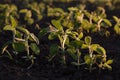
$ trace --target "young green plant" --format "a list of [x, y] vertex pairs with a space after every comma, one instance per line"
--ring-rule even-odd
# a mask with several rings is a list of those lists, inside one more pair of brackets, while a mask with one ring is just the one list
[[74, 31], [69, 31], [69, 36], [73, 39], [69, 44], [67, 48], [67, 50], [68, 54], [77, 62], [72, 62], [73, 65], [78, 66], [79, 69], [79, 66], [83, 64], [82, 62], [81, 64], [81, 57], [80, 59], [81, 55], [81, 50], [80, 52], [81, 48], [81, 45], [82, 47], [83, 41], [80, 39], [83, 37], [83, 33], [81, 32], [82, 33], [78, 33]]
[[91, 67], [95, 64], [100, 68], [98, 69], [102, 69], [107, 68], [111, 70], [113, 68], [109, 65], [112, 64], [112, 60], [108, 60], [107, 62], [107, 58], [105, 57], [107, 57], [106, 52], [106, 50], [98, 44], [91, 44], [91, 37], [90, 36], [86, 36], [84, 42], [85, 40], [85, 44], [82, 45], [82, 49], [88, 49], [89, 53], [87, 56], [87, 53], [84, 57], [85, 63], [89, 65], [89, 68], [90, 72], [91, 72], [93, 68]]
[[[29, 61], [30, 59], [33, 65], [35, 57], [34, 54], [30, 54], [30, 49], [37, 55], [38, 55], [40, 51], [38, 47], [37, 48], [37, 44], [39, 44], [39, 40], [38, 39], [34, 34], [29, 32], [27, 29], [20, 26], [19, 27], [14, 17], [10, 16], [10, 18], [11, 24], [5, 26], [4, 29], [6, 31], [11, 31], [13, 36], [12, 41], [8, 41], [7, 44], [4, 45], [2, 51], [3, 54], [6, 50], [8, 54], [9, 53], [10, 57], [11, 55], [8, 50], [7, 49], [8, 46], [11, 45], [12, 45], [13, 49], [16, 53], [20, 52], [27, 51], [27, 56], [26, 57]], [[30, 41], [32, 42], [29, 42]]]
[[[50, 31], [51, 33], [49, 35], [48, 38], [51, 40], [57, 37], [59, 40], [60, 41], [60, 46], [59, 46], [59, 49], [60, 49], [60, 54], [62, 58], [62, 62], [63, 64], [66, 64], [66, 57], [65, 57], [65, 54], [66, 54], [65, 48], [66, 49], [65, 45], [69, 42], [68, 33], [67, 32], [68, 32], [68, 29], [66, 30], [63, 29], [63, 26], [61, 25], [61, 20], [52, 20], [52, 24], [53, 26], [50, 26]], [[57, 53], [54, 54], [55, 56]], [[53, 54], [52, 51], [51, 54]], [[53, 26], [55, 26], [53, 27]], [[52, 46], [51, 46], [52, 47]]]

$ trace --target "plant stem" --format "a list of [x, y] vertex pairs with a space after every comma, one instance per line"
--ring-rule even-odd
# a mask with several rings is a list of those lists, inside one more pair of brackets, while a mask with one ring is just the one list
[[15, 31], [13, 31], [13, 44], [15, 41]]
[[63, 37], [63, 40], [61, 45], [62, 49], [62, 54], [63, 64], [66, 64], [66, 60], [65, 53], [65, 44], [67, 37], [66, 33]]
[[25, 42], [27, 54], [27, 56], [28, 58], [30, 53], [29, 50], [29, 46], [28, 41], [28, 37], [29, 36], [25, 35]]
[[[100, 31], [101, 25], [101, 21], [102, 23], [103, 19], [100, 19], [97, 24], [98, 31]], [[99, 16], [99, 18], [100, 18], [100, 17]]]
[[91, 73], [92, 70], [92, 61], [91, 59], [91, 61], [89, 69]]
[[9, 51], [7, 50], [6, 49], [7, 54], [8, 52], [9, 58], [10, 59], [12, 60], [13, 58]]
[[92, 51], [91, 46], [89, 46], [89, 50], [90, 58], [90, 64], [89, 69], [91, 73], [92, 70], [93, 59], [92, 61], [93, 54], [92, 56], [93, 52], [93, 49]]
[[[77, 49], [77, 64], [80, 64], [80, 52], [78, 48]], [[79, 65], [78, 68], [79, 70]]]
[[27, 55], [29, 58], [29, 48], [28, 41], [26, 41], [26, 45]]

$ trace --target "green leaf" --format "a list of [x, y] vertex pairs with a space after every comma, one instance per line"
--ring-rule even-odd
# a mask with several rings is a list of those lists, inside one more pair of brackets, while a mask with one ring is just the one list
[[25, 49], [25, 44], [20, 42], [16, 42], [12, 44], [14, 50], [18, 52], [23, 52]]
[[17, 27], [17, 31], [18, 29], [19, 31], [25, 33], [23, 34], [29, 35], [31, 33], [25, 28], [21, 27]]
[[92, 24], [89, 24], [91, 23], [87, 20], [85, 18], [82, 22], [82, 25], [81, 25], [83, 29], [88, 30], [90, 29]]
[[115, 16], [113, 16], [114, 20], [117, 22], [119, 22], [119, 18]]
[[78, 13], [80, 12], [76, 13], [75, 18], [77, 22], [81, 23], [83, 21], [84, 15], [83, 13]]
[[42, 31], [41, 29], [38, 35], [39, 39], [40, 38], [47, 34], [48, 31], [47, 28], [43, 28]]
[[52, 20], [52, 23], [54, 27], [61, 31], [63, 30], [63, 28], [61, 24], [61, 21], [59, 20]]
[[12, 25], [7, 25], [2, 29], [5, 30], [14, 31], [16, 29], [11, 26]]
[[114, 28], [115, 32], [118, 34], [120, 34], [120, 26], [119, 25], [115, 25]]
[[48, 37], [49, 40], [52, 40], [56, 38], [57, 36], [57, 34], [53, 32], [54, 33], [50, 33]]
[[30, 25], [32, 25], [34, 23], [34, 19], [30, 18], [27, 19], [27, 24]]
[[67, 37], [65, 43], [67, 46], [69, 43], [69, 37]]
[[103, 66], [110, 70], [112, 70], [112, 67], [106, 63], [105, 62]]
[[91, 63], [91, 59], [89, 55], [85, 55], [84, 57], [85, 63], [89, 65]]
[[101, 45], [97, 44], [92, 44], [91, 46], [92, 50], [95, 50]]
[[75, 7], [71, 7], [67, 9], [70, 11], [78, 11], [79, 9]]
[[111, 22], [107, 19], [103, 19], [103, 20], [108, 26], [112, 26]]
[[50, 50], [49, 61], [50, 61], [58, 54], [59, 48], [57, 44], [53, 44], [50, 46]]
[[79, 39], [83, 38], [83, 32], [81, 32], [78, 37]]
[[10, 20], [13, 28], [16, 28], [17, 26], [17, 22], [14, 17], [10, 16]]
[[87, 49], [89, 46], [90, 45], [82, 44], [81, 48], [83, 49]]
[[76, 51], [74, 47], [71, 47], [67, 49], [68, 54], [75, 60], [77, 60], [77, 56], [76, 53], [75, 55]]
[[39, 55], [40, 51], [40, 50], [36, 44], [35, 43], [31, 43], [30, 46], [31, 50], [37, 55]]
[[18, 38], [22, 38], [23, 35], [18, 31], [16, 31], [16, 37]]
[[64, 12], [62, 8], [54, 8], [54, 12], [58, 12], [63, 14]]
[[39, 22], [43, 17], [42, 15], [38, 15], [37, 18]]
[[71, 31], [67, 32], [68, 35], [74, 39], [76, 39], [78, 34], [77, 32], [69, 32]]
[[100, 54], [106, 55], [106, 51], [103, 47], [99, 46], [100, 47], [97, 47], [95, 51]]
[[96, 24], [99, 20], [99, 18], [98, 17], [94, 15], [93, 18], [94, 22], [96, 22]]
[[102, 62], [106, 62], [107, 60], [107, 58], [103, 56], [107, 56], [106, 55], [102, 55]]
[[107, 64], [108, 64], [108, 65], [113, 63], [113, 60], [109, 60], [105, 63]]
[[26, 18], [31, 18], [32, 16], [32, 14], [30, 10], [29, 9], [26, 13], [26, 17], [25, 15]]
[[84, 11], [85, 14], [89, 19], [91, 15], [88, 11]]
[[85, 43], [88, 45], [92, 44], [91, 43], [91, 37], [90, 36], [86, 36], [85, 39]]
[[18, 12], [23, 13], [25, 13], [29, 10], [25, 9], [22, 9]]
[[70, 45], [71, 45], [77, 48], [81, 47], [83, 43], [83, 41], [79, 40], [81, 41], [77, 40], [73, 40], [75, 41], [71, 41]]

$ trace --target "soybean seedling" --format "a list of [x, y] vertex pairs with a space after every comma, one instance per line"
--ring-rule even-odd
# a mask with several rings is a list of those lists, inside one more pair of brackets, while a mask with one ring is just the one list
[[109, 65], [112, 63], [112, 60], [108, 60], [107, 62], [107, 60], [106, 56], [107, 58], [106, 51], [103, 47], [98, 44], [91, 44], [91, 37], [90, 36], [86, 36], [84, 42], [85, 40], [85, 44], [82, 45], [83, 50], [84, 49], [88, 49], [89, 53], [87, 56], [87, 53], [84, 57], [85, 63], [89, 65], [89, 68], [90, 72], [91, 72], [93, 68], [92, 69], [93, 64], [99, 65], [97, 66], [101, 69], [102, 69], [106, 68], [111, 69], [113, 68]]
[[[35, 57], [34, 55], [30, 53], [30, 49], [36, 54], [38, 55], [40, 51], [38, 47], [37, 48], [37, 44], [39, 44], [39, 40], [38, 39], [34, 34], [29, 32], [27, 29], [20, 26], [19, 27], [14, 17], [10, 16], [11, 24], [5, 26], [4, 29], [4, 30], [11, 31], [13, 36], [12, 41], [9, 41], [4, 45], [2, 50], [2, 54], [5, 52], [9, 53], [10, 59], [13, 59], [10, 53], [7, 49], [8, 46], [11, 45], [12, 45], [13, 49], [16, 53], [26, 51], [27, 53], [26, 59], [27, 58], [29, 61], [30, 59], [33, 65]], [[33, 42], [28, 42], [31, 41]]]

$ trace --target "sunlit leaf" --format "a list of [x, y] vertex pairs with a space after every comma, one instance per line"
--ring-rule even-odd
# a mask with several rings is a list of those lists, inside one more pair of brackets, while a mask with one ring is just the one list
[[54, 8], [54, 12], [64, 13], [63, 9], [61, 8]]
[[114, 19], [117, 23], [119, 20], [119, 18], [115, 16], [113, 16]]
[[92, 44], [91, 47], [94, 51], [95, 50], [101, 45], [97, 44]]
[[97, 47], [97, 49], [95, 51], [100, 54], [106, 55], [106, 50], [102, 47], [101, 46]]
[[91, 15], [88, 11], [84, 11], [85, 15], [89, 18]]
[[114, 28], [115, 32], [118, 34], [120, 34], [120, 26], [119, 25], [115, 25]]
[[83, 29], [88, 30], [90, 29], [92, 24], [89, 24], [91, 23], [87, 20], [85, 18], [82, 22], [82, 25], [81, 25]]
[[97, 16], [93, 16], [94, 23], [95, 21], [97, 23], [99, 20]]
[[76, 39], [78, 34], [77, 32], [68, 32], [68, 35], [74, 39]]
[[67, 9], [70, 11], [78, 11], [78, 8], [74, 7], [71, 7]]
[[82, 44], [81, 48], [83, 49], [87, 49], [89, 46], [90, 45]]
[[31, 11], [29, 9], [26, 14], [26, 17], [30, 18], [32, 15]]
[[22, 9], [18, 12], [23, 13], [25, 13], [29, 10], [25, 9]]
[[34, 23], [34, 19], [30, 18], [28, 18], [27, 21], [28, 24], [30, 25]]
[[40, 50], [36, 44], [35, 43], [31, 43], [30, 46], [31, 50], [37, 55], [39, 55], [40, 51]]
[[108, 65], [113, 63], [113, 60], [109, 60], [105, 63], [107, 64], [108, 64]]
[[10, 16], [10, 20], [13, 28], [16, 28], [17, 26], [17, 22], [14, 17]]
[[103, 20], [108, 26], [112, 26], [111, 22], [107, 19], [103, 19]]
[[89, 55], [85, 55], [84, 57], [85, 63], [89, 65], [91, 63], [91, 59]]
[[83, 33], [81, 32], [78, 36], [79, 39], [83, 38]]
[[67, 36], [65, 43], [67, 46], [69, 43], [69, 38]]
[[63, 30], [61, 23], [61, 21], [59, 20], [52, 20], [52, 22], [53, 26], [57, 28], [57, 29], [61, 31], [62, 30]]
[[21, 27], [17, 27], [17, 31], [18, 29], [19, 31], [25, 33], [23, 34], [29, 35], [31, 33], [25, 28]]
[[90, 36], [86, 36], [85, 39], [85, 43], [88, 45], [92, 44], [91, 43], [91, 37]]
[[7, 25], [2, 29], [5, 30], [14, 31], [16, 29], [10, 26], [12, 25]]
[[52, 40], [56, 38], [57, 36], [57, 34], [55, 33], [50, 33], [48, 37], [49, 40]]
[[111, 70], [112, 70], [112, 67], [109, 65], [105, 63], [104, 64], [103, 66], [108, 69]]

